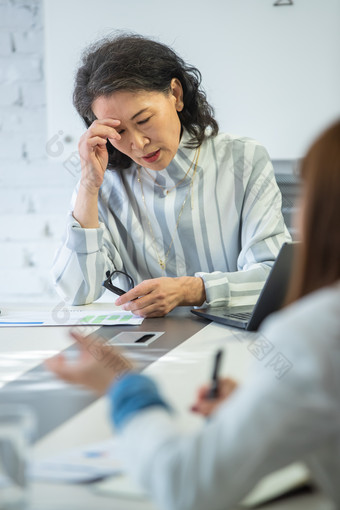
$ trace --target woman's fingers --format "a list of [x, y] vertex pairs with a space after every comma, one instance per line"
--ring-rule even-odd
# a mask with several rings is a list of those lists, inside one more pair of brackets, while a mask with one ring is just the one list
[[203, 416], [207, 416], [211, 415], [218, 406], [219, 405], [215, 402], [204, 401], [204, 402], [194, 404], [191, 408], [191, 411], [202, 415]]
[[103, 119], [97, 119], [90, 125], [101, 125], [101, 124], [113, 127], [115, 127], [119, 126], [121, 122], [119, 119], [105, 118]]
[[208, 394], [210, 390], [210, 386], [208, 385], [204, 385], [198, 389], [198, 399], [206, 399]]
[[95, 335], [82, 336], [78, 331], [72, 330], [71, 335], [76, 341], [80, 349], [80, 355], [76, 361], [69, 362], [63, 355], [59, 355], [46, 361], [46, 367], [56, 374], [60, 378], [70, 383], [84, 385], [90, 388], [99, 394], [103, 394], [112, 383], [115, 378], [133, 369], [133, 364], [116, 348], [111, 345], [107, 345], [105, 339]]
[[87, 132], [81, 137], [79, 144], [79, 149], [81, 152], [84, 148], [89, 147], [93, 148], [97, 145], [106, 145], [109, 138], [119, 140], [120, 136], [115, 130], [106, 126], [98, 126], [94, 128], [89, 128]]
[[108, 125], [105, 121], [95, 121], [88, 129], [85, 134], [85, 137], [87, 137], [91, 138], [97, 136], [99, 136], [107, 139], [108, 138], [119, 140], [120, 140], [121, 136], [119, 134], [116, 130], [115, 127], [119, 127], [117, 126], [121, 123], [118, 121], [114, 121], [119, 123], [114, 126], [112, 126]]
[[101, 186], [108, 161], [108, 153], [106, 147], [108, 139], [115, 141], [120, 140], [121, 137], [115, 128], [119, 127], [120, 121], [116, 119], [103, 119], [101, 120], [95, 120], [83, 135], [81, 136], [78, 147], [82, 166], [82, 180], [86, 182], [89, 188], [93, 187], [97, 190]]
[[123, 308], [143, 317], [161, 317], [167, 314], [181, 302], [182, 298], [180, 285], [177, 278], [163, 277], [144, 281], [133, 289], [118, 298], [115, 303], [117, 305], [123, 305]]
[[93, 149], [94, 148], [99, 145], [102, 146], [106, 146], [107, 140], [106, 138], [103, 138], [99, 136], [93, 136], [95, 137], [88, 138], [86, 142], [87, 146]]
[[207, 398], [210, 390], [210, 385], [205, 385], [199, 388], [197, 394], [197, 399], [191, 409], [192, 411], [203, 415], [204, 416], [208, 416], [218, 408], [232, 393], [238, 386], [237, 382], [232, 379], [228, 378], [224, 378], [219, 380], [218, 387], [218, 397], [213, 399]]
[[122, 370], [124, 371], [133, 369], [133, 365], [131, 361], [125, 357], [118, 346], [108, 345], [106, 339], [94, 334], [86, 336], [84, 336], [75, 330], [71, 330], [70, 334], [76, 341], [80, 347], [85, 359], [93, 356], [98, 362], [105, 360], [105, 364], [109, 364], [110, 361], [115, 360], [117, 361], [116, 366], [117, 371]]
[[60, 378], [68, 382], [77, 383], [77, 375], [72, 368], [63, 355], [59, 355], [46, 360], [45, 363], [46, 367], [54, 373]]
[[151, 294], [127, 303], [127, 304], [123, 306], [123, 310], [128, 310], [137, 315], [143, 317], [161, 317], [165, 315], [171, 311], [176, 305], [166, 299], [161, 301], [154, 299], [151, 292]]
[[223, 400], [227, 398], [237, 387], [238, 386], [237, 382], [230, 378], [225, 378], [220, 381], [218, 389], [219, 391], [219, 398], [223, 399]]

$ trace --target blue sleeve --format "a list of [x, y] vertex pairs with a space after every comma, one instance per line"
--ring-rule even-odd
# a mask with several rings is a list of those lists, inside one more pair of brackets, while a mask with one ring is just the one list
[[145, 375], [129, 372], [111, 386], [108, 393], [111, 404], [111, 417], [114, 424], [117, 429], [122, 428], [127, 420], [140, 410], [152, 406], [161, 406], [170, 411], [170, 407], [162, 398], [155, 383]]

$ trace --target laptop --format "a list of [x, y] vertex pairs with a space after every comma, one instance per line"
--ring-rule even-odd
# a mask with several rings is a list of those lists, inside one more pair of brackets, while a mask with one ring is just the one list
[[294, 246], [296, 242], [283, 244], [263, 288], [255, 305], [230, 307], [222, 306], [209, 306], [204, 308], [192, 309], [191, 312], [196, 315], [204, 318], [230, 326], [241, 328], [250, 331], [256, 331], [262, 322], [266, 317], [280, 308], [283, 303], [288, 287], [291, 272], [293, 257]]

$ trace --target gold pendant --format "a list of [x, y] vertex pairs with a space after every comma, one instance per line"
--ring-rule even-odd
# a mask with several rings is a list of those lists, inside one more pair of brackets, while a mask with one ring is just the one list
[[165, 270], [165, 261], [164, 261], [161, 259], [159, 259], [159, 264], [162, 269]]

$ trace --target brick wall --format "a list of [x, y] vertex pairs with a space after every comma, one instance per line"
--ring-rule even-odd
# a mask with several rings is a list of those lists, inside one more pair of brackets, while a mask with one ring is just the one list
[[49, 271], [54, 254], [64, 229], [65, 217], [73, 187], [77, 178], [48, 156], [46, 148], [46, 115], [43, 53], [44, 49], [43, 10], [42, 0], [0, 0], [0, 304], [9, 301], [35, 300], [40, 301], [56, 299], [56, 295], [51, 285]]

